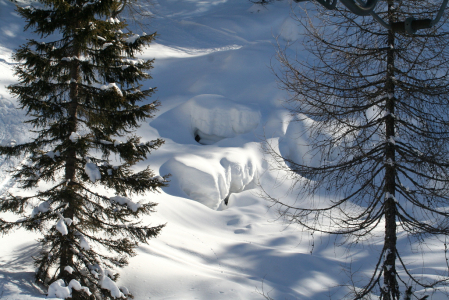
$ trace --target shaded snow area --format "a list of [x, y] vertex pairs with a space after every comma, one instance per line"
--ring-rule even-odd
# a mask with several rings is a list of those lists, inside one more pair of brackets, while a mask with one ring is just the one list
[[[149, 166], [159, 175], [171, 174], [169, 186], [157, 194], [140, 195], [127, 198], [111, 194], [109, 199], [133, 211], [149, 200], [157, 203], [156, 212], [142, 220], [144, 224], [167, 224], [159, 237], [151, 240], [148, 245], [140, 245], [128, 266], [120, 270], [95, 270], [105, 287], [118, 297], [129, 292], [138, 300], [198, 300], [264, 299], [262, 292], [277, 300], [316, 300], [341, 299], [349, 291], [341, 285], [350, 283], [349, 269], [356, 273], [351, 279], [360, 287], [366, 283], [382, 245], [382, 223], [374, 234], [371, 245], [334, 246], [335, 239], [324, 235], [312, 235], [306, 230], [295, 225], [287, 226], [278, 218], [277, 209], [261, 196], [262, 189], [292, 205], [297, 200], [288, 183], [282, 180], [286, 174], [270, 169], [271, 158], [264, 154], [264, 140], [293, 162], [317, 164], [320, 156], [308, 146], [310, 139], [308, 130], [313, 120], [290, 116], [279, 101], [287, 96], [277, 88], [276, 79], [269, 66], [274, 63], [276, 36], [280, 43], [294, 42], [302, 30], [290, 18], [290, 2], [286, 0], [262, 7], [245, 0], [152, 0], [148, 8], [153, 18], [141, 20], [149, 25], [145, 32], [158, 32], [157, 41], [140, 55], [145, 59], [156, 58], [151, 74], [153, 79], [142, 83], [144, 87], [157, 87], [156, 93], [148, 102], [159, 99], [162, 105], [155, 118], [144, 122], [136, 133], [146, 141], [162, 138], [167, 142], [136, 167], [137, 171]], [[24, 142], [29, 137], [27, 128], [23, 125], [24, 115], [17, 107], [17, 100], [10, 95], [5, 86], [17, 81], [13, 75], [11, 55], [32, 33], [22, 33], [23, 22], [13, 10], [11, 1], [0, 0], [0, 143]], [[32, 256], [38, 254], [37, 234], [19, 230], [0, 238], [0, 300], [26, 300], [47, 299], [45, 290], [34, 284]], [[416, 253], [408, 253], [402, 257], [410, 268], [426, 277], [427, 270], [445, 271], [444, 248], [428, 244], [425, 254], [427, 269], [422, 269], [422, 258]], [[0, 161], [0, 192], [20, 192], [6, 170], [18, 163], [13, 161]], [[84, 289], [79, 282], [66, 283], [56, 281], [48, 291], [50, 297], [66, 297], [75, 289]], [[84, 169], [93, 185], [100, 177], [98, 166], [88, 161]], [[45, 201], [28, 208], [30, 214], [45, 213], [49, 208]], [[53, 225], [64, 235], [71, 220], [62, 218]], [[80, 243], [84, 249], [95, 248], [80, 235]], [[108, 277], [111, 271], [121, 273], [116, 284]], [[399, 235], [399, 247], [407, 245], [407, 237]], [[131, 28], [136, 35], [143, 35], [142, 27]], [[102, 84], [103, 89], [115, 89], [115, 84]], [[432, 296], [433, 300], [447, 299], [438, 293]], [[75, 142], [82, 133], [73, 132], [72, 138]], [[17, 220], [21, 216], [7, 215], [8, 220]], [[49, 151], [46, 155], [54, 157], [60, 154]]]

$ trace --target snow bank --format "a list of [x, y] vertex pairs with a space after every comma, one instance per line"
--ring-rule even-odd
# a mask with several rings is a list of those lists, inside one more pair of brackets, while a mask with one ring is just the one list
[[210, 94], [203, 94], [194, 97], [186, 102], [163, 114], [151, 123], [151, 126], [157, 129], [162, 137], [167, 137], [179, 143], [197, 143], [208, 145], [213, 144], [225, 138], [232, 138], [253, 131], [260, 124], [261, 114], [258, 108], [247, 105], [238, 104], [231, 100], [220, 95]]
[[300, 116], [297, 118], [293, 118], [288, 125], [285, 135], [279, 139], [279, 151], [284, 158], [298, 164], [306, 164], [310, 166], [318, 166], [320, 163], [320, 155], [310, 146], [311, 142], [309, 132], [310, 127], [312, 126], [314, 121], [304, 116]]
[[181, 155], [176, 156], [167, 161], [161, 168], [160, 172], [165, 174], [169, 173], [173, 175], [169, 187], [163, 189], [168, 193], [183, 196], [187, 195], [191, 199], [195, 200], [212, 209], [218, 209], [223, 201], [228, 198], [231, 193], [238, 193], [252, 186], [255, 180], [257, 172], [257, 164], [250, 151], [245, 151], [237, 148], [232, 150], [229, 149], [225, 152], [213, 157], [203, 157], [191, 154]]

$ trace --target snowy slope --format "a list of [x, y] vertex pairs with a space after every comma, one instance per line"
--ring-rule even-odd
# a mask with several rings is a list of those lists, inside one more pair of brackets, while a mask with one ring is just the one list
[[[289, 126], [290, 118], [278, 100], [286, 96], [278, 88], [269, 67], [275, 53], [275, 36], [280, 36], [280, 41], [294, 40], [300, 30], [289, 18], [289, 1], [282, 1], [266, 8], [256, 6], [245, 0], [152, 0], [150, 28], [159, 34], [157, 41], [141, 55], [145, 58], [156, 58], [152, 75], [154, 79], [144, 84], [157, 88], [156, 96], [163, 103], [157, 116], [141, 126], [137, 133], [149, 140], [161, 136], [167, 143], [135, 168], [150, 166], [161, 174], [172, 173], [170, 186], [158, 195], [148, 195], [149, 199], [158, 203], [157, 212], [147, 219], [153, 224], [168, 223], [159, 237], [140, 247], [128, 266], [120, 272], [119, 284], [129, 288], [137, 300], [150, 299], [263, 299], [262, 291], [276, 299], [328, 299], [330, 295], [339, 300], [348, 290], [338, 287], [350, 280], [343, 267], [359, 271], [353, 280], [361, 286], [373, 263], [368, 257], [380, 251], [381, 237], [373, 237], [373, 246], [336, 247], [333, 239], [325, 236], [315, 236], [294, 226], [287, 226], [277, 219], [276, 209], [260, 197], [260, 183], [269, 193], [294, 202], [294, 196], [288, 193], [289, 184], [279, 180], [283, 175], [269, 171], [269, 157], [264, 157], [262, 147], [265, 136], [276, 146], [280, 139], [280, 150], [292, 157], [302, 157], [302, 148], [293, 142], [296, 125]], [[22, 34], [23, 22], [14, 14], [12, 4], [6, 0], [0, 0], [0, 141], [4, 143], [27, 140], [27, 130], [20, 122], [25, 116], [14, 108], [15, 101], [8, 93], [4, 86], [14, 82], [10, 55], [31, 33]], [[34, 234], [18, 231], [0, 238], [0, 299], [44, 299], [43, 291], [32, 284], [33, 269], [31, 256], [38, 251]], [[0, 192], [15, 188], [6, 171], [5, 161], [0, 167]], [[427, 272], [421, 266], [421, 258], [411, 252], [407, 260], [419, 272]], [[428, 260], [427, 268], [444, 270], [444, 257]], [[443, 249], [430, 245], [425, 254], [430, 257], [433, 252], [441, 254]], [[445, 299], [437, 294], [431, 299]], [[407, 243], [403, 236], [399, 242]]]

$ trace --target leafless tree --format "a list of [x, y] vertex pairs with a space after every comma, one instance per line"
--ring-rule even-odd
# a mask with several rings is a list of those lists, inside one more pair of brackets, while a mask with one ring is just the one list
[[[288, 221], [299, 224], [313, 231], [346, 236], [352, 242], [365, 238], [376, 229], [384, 227], [384, 246], [376, 262], [372, 276], [363, 288], [354, 290], [353, 299], [364, 299], [373, 293], [385, 300], [399, 300], [401, 294], [411, 300], [411, 286], [434, 289], [446, 283], [447, 276], [433, 282], [410, 271], [401, 255], [403, 249], [397, 249], [397, 234], [404, 231], [412, 239], [443, 238], [449, 235], [449, 97], [449, 36], [446, 13], [435, 28], [417, 31], [413, 36], [404, 32], [404, 19], [411, 17], [418, 19], [432, 18], [440, 8], [438, 1], [410, 0], [380, 0], [376, 12], [392, 29], [383, 28], [372, 16], [357, 17], [342, 8], [330, 11], [318, 7], [318, 13], [311, 16], [305, 11], [296, 17], [304, 33], [294, 46], [299, 47], [298, 55], [292, 56], [288, 47], [280, 47], [277, 56], [280, 66], [276, 71], [280, 86], [291, 95], [284, 101], [298, 121], [309, 120], [307, 133], [311, 141], [309, 155], [319, 160], [318, 164], [286, 157], [274, 148], [269, 149], [274, 158], [273, 168], [285, 169], [293, 180], [292, 188], [300, 202], [290, 204], [269, 196], [271, 200], [280, 205], [282, 214]], [[319, 195], [332, 200], [326, 201], [311, 201]]]

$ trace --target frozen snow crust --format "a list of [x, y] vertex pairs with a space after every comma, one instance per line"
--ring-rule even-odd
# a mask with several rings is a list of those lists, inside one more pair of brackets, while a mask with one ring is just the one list
[[[142, 58], [156, 58], [151, 75], [155, 78], [142, 84], [147, 87], [157, 87], [157, 93], [147, 101], [161, 100], [162, 105], [156, 118], [143, 123], [137, 134], [147, 141], [160, 137], [167, 142], [135, 168], [140, 170], [149, 166], [161, 175], [171, 173], [170, 185], [158, 194], [141, 195], [127, 198], [111, 194], [110, 199], [133, 209], [148, 200], [159, 203], [155, 213], [141, 221], [147, 224], [167, 224], [158, 238], [151, 240], [149, 245], [141, 245], [127, 267], [120, 271], [119, 281], [115, 285], [105, 275], [103, 284], [118, 296], [128, 292], [120, 286], [126, 286], [137, 300], [252, 300], [262, 299], [261, 290], [276, 300], [317, 300], [340, 299], [349, 291], [340, 286], [350, 281], [342, 267], [358, 270], [352, 279], [360, 279], [359, 288], [372, 268], [372, 255], [377, 255], [381, 249], [382, 237], [375, 231], [372, 246], [332, 247], [335, 240], [326, 236], [318, 236], [295, 226], [285, 226], [278, 218], [276, 207], [268, 208], [269, 202], [259, 196], [262, 188], [272, 195], [292, 204], [300, 200], [289, 192], [290, 184], [281, 180], [287, 174], [270, 169], [263, 151], [264, 140], [294, 162], [316, 163], [319, 157], [310, 152], [307, 129], [311, 121], [291, 117], [277, 100], [288, 97], [277, 88], [276, 81], [268, 66], [273, 62], [275, 35], [282, 42], [295, 40], [302, 30], [288, 18], [292, 1], [274, 1], [272, 5], [262, 7], [245, 0], [153, 0], [148, 8], [153, 18], [144, 20], [158, 35], [157, 42], [142, 54]], [[32, 256], [40, 251], [36, 244], [37, 234], [20, 230], [0, 238], [0, 300], [47, 300], [47, 291], [54, 297], [65, 296], [73, 289], [84, 288], [76, 283], [58, 283], [49, 291], [34, 285]], [[29, 130], [20, 124], [24, 115], [13, 107], [18, 105], [4, 87], [15, 82], [10, 54], [32, 35], [22, 32], [23, 22], [14, 11], [14, 2], [0, 0], [0, 143], [26, 142]], [[403, 256], [410, 268], [425, 276], [430, 269], [444, 270], [444, 248], [430, 244], [423, 256], [432, 258], [423, 270], [420, 255], [410, 252]], [[18, 194], [6, 169], [16, 163], [0, 161], [0, 194], [10, 190]], [[30, 214], [44, 213], [48, 208], [44, 201], [28, 208]], [[95, 165], [85, 165], [92, 183], [99, 179]], [[58, 220], [58, 227], [63, 234], [70, 219]], [[446, 300], [447, 296], [435, 293], [431, 300]], [[398, 241], [400, 248], [408, 242], [401, 234]], [[133, 32], [142, 36], [141, 28], [135, 25]], [[79, 236], [84, 248], [96, 247], [84, 242]], [[8, 215], [7, 220], [17, 220], [20, 216]], [[329, 201], [323, 196], [320, 201]]]

